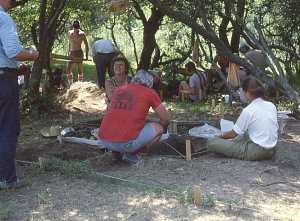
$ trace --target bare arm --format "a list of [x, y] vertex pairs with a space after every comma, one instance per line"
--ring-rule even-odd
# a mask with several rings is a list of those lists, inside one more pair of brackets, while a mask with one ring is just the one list
[[220, 136], [221, 138], [226, 139], [231, 139], [236, 137], [237, 136], [239, 135], [233, 130], [230, 131], [226, 132]]
[[108, 98], [110, 100], [112, 95], [115, 88], [112, 83], [111, 80], [105, 80], [105, 91]]
[[83, 40], [85, 45], [86, 55], [86, 60], [88, 60], [89, 47], [87, 39], [85, 33], [83, 36]]
[[34, 60], [38, 59], [39, 55], [39, 52], [34, 50], [24, 50], [20, 51], [16, 56], [15, 59], [18, 61], [23, 61]]
[[160, 104], [155, 110], [155, 112], [158, 116], [160, 120], [160, 124], [164, 127], [167, 127], [168, 126], [171, 119], [171, 117], [167, 110], [166, 109], [163, 104]]

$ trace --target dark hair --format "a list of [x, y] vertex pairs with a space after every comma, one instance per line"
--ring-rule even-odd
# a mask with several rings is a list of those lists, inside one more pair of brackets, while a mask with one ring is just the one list
[[187, 71], [191, 72], [196, 70], [196, 67], [194, 63], [192, 62], [188, 62], [185, 66], [187, 70]]
[[114, 66], [115, 62], [121, 61], [125, 63], [125, 74], [128, 75], [129, 69], [129, 63], [127, 59], [125, 57], [121, 56], [117, 56], [113, 58], [110, 65], [111, 69], [112, 76], [114, 76], [115, 72], [114, 74]]
[[78, 29], [80, 28], [80, 22], [78, 20], [74, 20], [72, 26], [73, 28]]
[[265, 92], [265, 90], [263, 86], [256, 78], [252, 77], [248, 77], [242, 84], [242, 88], [245, 92], [249, 92], [254, 98], [264, 98]]
[[247, 45], [242, 45], [239, 49], [241, 53], [242, 51], [243, 54], [249, 51], [250, 49], [251, 48]]

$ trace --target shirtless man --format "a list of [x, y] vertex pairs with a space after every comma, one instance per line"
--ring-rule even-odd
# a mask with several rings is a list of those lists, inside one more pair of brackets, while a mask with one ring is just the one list
[[73, 64], [77, 64], [79, 73], [78, 75], [78, 79], [79, 81], [83, 81], [83, 65], [82, 63], [84, 56], [82, 48], [81, 47], [83, 41], [85, 45], [86, 55], [86, 59], [88, 59], [88, 56], [89, 48], [85, 33], [81, 30], [80, 29], [80, 25], [79, 21], [75, 20], [73, 23], [73, 30], [70, 30], [68, 34], [69, 40], [69, 49], [68, 54], [69, 56], [72, 60], [68, 63], [67, 70], [68, 79], [70, 84], [74, 83], [73, 82], [73, 77], [72, 68]]

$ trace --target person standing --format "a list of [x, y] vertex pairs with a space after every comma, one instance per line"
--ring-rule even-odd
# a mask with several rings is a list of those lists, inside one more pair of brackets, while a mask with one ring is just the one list
[[17, 61], [35, 60], [39, 57], [39, 52], [32, 50], [25, 50], [21, 45], [17, 32], [16, 24], [6, 11], [16, 2], [12, 0], [0, 0], [0, 189], [4, 189], [17, 187], [21, 185], [21, 180], [17, 177], [15, 164], [16, 148], [17, 138], [20, 131], [19, 116], [19, 95], [17, 71]]
[[111, 62], [114, 57], [118, 55], [118, 51], [117, 49], [111, 40], [101, 39], [96, 41], [95, 41], [92, 46], [92, 51], [93, 59], [96, 65], [97, 74], [98, 80], [98, 87], [101, 88], [105, 88], [105, 77], [107, 71], [109, 75], [111, 78], [113, 75], [111, 68]]
[[68, 34], [69, 40], [69, 49], [68, 53], [71, 60], [68, 64], [67, 69], [67, 74], [69, 82], [71, 85], [73, 82], [73, 75], [72, 70], [73, 64], [77, 64], [78, 68], [78, 79], [79, 81], [83, 81], [83, 63], [84, 56], [82, 48], [81, 47], [83, 41], [85, 45], [86, 55], [86, 60], [88, 60], [88, 56], [89, 48], [87, 39], [85, 33], [81, 30], [80, 29], [80, 25], [79, 21], [75, 20], [73, 23], [73, 29], [69, 31], [69, 36]]

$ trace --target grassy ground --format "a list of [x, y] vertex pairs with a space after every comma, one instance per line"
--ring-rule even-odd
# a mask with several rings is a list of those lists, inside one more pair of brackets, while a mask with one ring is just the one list
[[[96, 67], [93, 61], [84, 61], [83, 64], [84, 77], [85, 81], [89, 81], [96, 82], [97, 80], [97, 76]], [[67, 62], [63, 61], [57, 61], [51, 65], [53, 66], [51, 67], [58, 67], [64, 69], [62, 70], [66, 70], [67, 64]], [[73, 68], [74, 77], [77, 78], [77, 68], [75, 64]]]
[[[42, 138], [39, 134], [39, 129], [52, 123], [65, 125], [69, 124], [66, 116], [62, 116], [53, 123], [54, 115], [38, 120], [23, 119], [22, 126], [23, 130], [20, 139], [18, 153], [23, 150], [21, 157], [34, 155], [37, 163], [37, 157], [45, 152], [53, 154], [60, 158], [52, 158], [41, 165], [18, 163], [18, 174], [25, 176], [28, 182], [27, 187], [14, 191], [0, 192], [0, 221], [43, 221], [47, 220], [94, 221], [102, 220], [117, 221], [121, 220], [142, 221], [147, 220], [160, 221], [179, 220], [177, 221], [219, 220], [300, 220], [300, 185], [299, 181], [300, 171], [300, 144], [299, 123], [289, 124], [288, 135], [282, 138], [276, 156], [272, 161], [250, 162], [231, 159], [211, 154], [199, 156], [189, 162], [174, 156], [144, 156], [144, 163], [138, 166], [120, 165], [112, 165], [110, 153], [104, 153], [91, 152], [86, 146], [66, 144], [60, 145], [53, 139]], [[203, 117], [200, 113], [213, 112], [218, 110], [219, 106], [211, 108], [208, 102], [195, 104], [168, 102], [168, 108], [173, 110], [173, 118], [187, 120], [198, 120]], [[200, 186], [201, 201], [200, 205], [193, 205], [192, 191], [195, 186]], [[75, 121], [86, 121], [90, 117], [85, 114], [74, 116]], [[81, 151], [80, 159], [75, 158], [77, 150]], [[224, 113], [230, 111], [228, 107], [224, 107]]]

